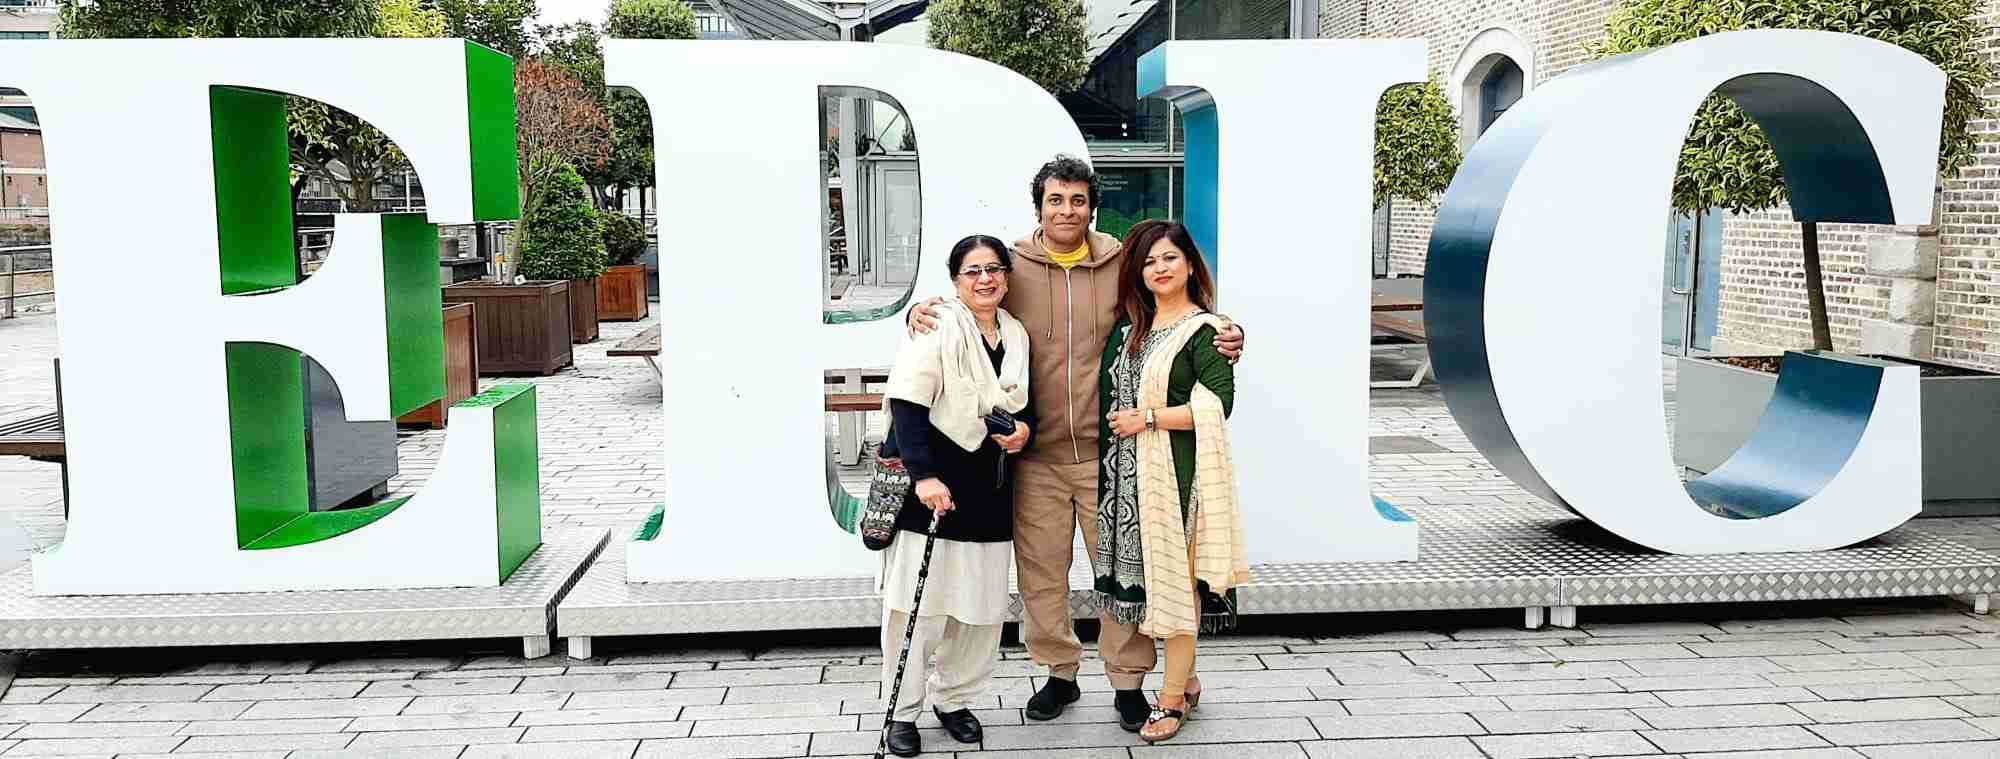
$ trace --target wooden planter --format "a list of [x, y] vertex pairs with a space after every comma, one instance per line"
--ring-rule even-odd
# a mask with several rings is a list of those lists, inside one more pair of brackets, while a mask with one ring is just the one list
[[574, 344], [592, 343], [599, 338], [599, 278], [569, 280], [569, 299], [570, 315]]
[[443, 287], [444, 303], [468, 303], [474, 306], [478, 370], [482, 376], [517, 374], [547, 375], [573, 363], [570, 281], [532, 281], [522, 285], [504, 285], [489, 283], [469, 283]]
[[643, 321], [649, 314], [646, 268], [642, 263], [609, 267], [598, 280], [598, 318], [602, 321]]
[[478, 393], [478, 360], [476, 320], [474, 316], [475, 306], [469, 303], [446, 304], [443, 311], [445, 378], [445, 394], [443, 398], [399, 418], [399, 424], [425, 426], [434, 429], [444, 429], [447, 423], [447, 408]]

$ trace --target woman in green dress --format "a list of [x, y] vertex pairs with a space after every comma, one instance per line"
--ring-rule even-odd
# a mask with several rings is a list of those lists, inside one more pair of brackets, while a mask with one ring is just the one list
[[1226, 421], [1235, 392], [1233, 366], [1214, 348], [1214, 335], [1228, 322], [1213, 313], [1215, 288], [1207, 267], [1186, 228], [1174, 221], [1145, 221], [1130, 230], [1120, 288], [1120, 322], [1105, 345], [1100, 382], [1103, 451], [1100, 463], [1099, 541], [1094, 559], [1095, 588], [1105, 608], [1119, 621], [1138, 625], [1140, 634], [1165, 642], [1166, 668], [1159, 700], [1139, 732], [1143, 741], [1156, 742], [1174, 737], [1200, 697], [1199, 683], [1194, 679], [1195, 635], [1230, 629], [1235, 621], [1233, 590], [1248, 578]]

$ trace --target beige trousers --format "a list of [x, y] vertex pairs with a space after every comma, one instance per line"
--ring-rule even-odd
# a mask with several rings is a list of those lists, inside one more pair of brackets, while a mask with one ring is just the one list
[[[1074, 535], [1080, 526], [1090, 555], [1095, 556], [1098, 537], [1098, 463], [1094, 461], [1078, 464], [1052, 464], [1022, 460], [1015, 469], [1015, 549], [1018, 587], [1024, 603], [1022, 637], [1034, 662], [1048, 667], [1052, 676], [1076, 681], [1083, 650], [1068, 609], [1069, 577], [1074, 551]], [[1108, 677], [1114, 689], [1137, 689], [1158, 660], [1153, 640], [1138, 633], [1135, 625], [1122, 624], [1100, 614], [1099, 654], [1105, 663]]]
[[[895, 721], [914, 722], [922, 712], [925, 702], [947, 713], [976, 706], [975, 700], [985, 694], [998, 661], [1002, 624], [968, 625], [948, 616], [919, 615], [911, 642], [909, 657], [894, 716]], [[881, 677], [881, 697], [886, 700], [890, 696], [905, 633], [910, 619], [905, 611], [889, 611], [883, 626], [883, 669]], [[936, 660], [935, 672], [925, 675], [934, 656]]]

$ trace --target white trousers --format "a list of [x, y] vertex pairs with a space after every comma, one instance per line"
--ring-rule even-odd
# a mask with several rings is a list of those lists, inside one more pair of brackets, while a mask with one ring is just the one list
[[[926, 702], [947, 713], [973, 707], [977, 699], [986, 693], [997, 663], [1002, 625], [967, 625], [952, 617], [920, 615], [911, 642], [909, 661], [897, 700], [894, 721], [915, 722]], [[909, 616], [905, 611], [889, 611], [883, 626], [883, 670], [881, 678], [882, 696], [885, 700], [890, 696]], [[927, 674], [928, 664], [935, 656], [936, 670]]]

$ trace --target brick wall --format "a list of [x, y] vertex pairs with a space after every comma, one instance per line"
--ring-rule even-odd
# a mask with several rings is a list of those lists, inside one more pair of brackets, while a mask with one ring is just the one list
[[[2000, 242], [2000, 86], [1986, 90], [1987, 113], [1971, 127], [1981, 140], [1974, 164], [1942, 182], [1934, 353], [1939, 360], [2000, 369]], [[1426, 38], [1432, 73], [1449, 90], [1461, 83], [1444, 81], [1470, 38], [1486, 28], [1505, 25], [1536, 50], [1535, 80], [1541, 83], [1586, 60], [1585, 46], [1598, 39], [1617, 0], [1323, 0], [1321, 29], [1346, 31], [1345, 36]], [[1725, 223], [1718, 347], [1749, 350], [1797, 347], [1810, 344], [1799, 227], [1782, 208], [1730, 217]], [[1866, 273], [1867, 240], [1889, 229], [1858, 225], [1821, 226], [1821, 250], [1831, 327], [1837, 350], [1856, 349], [1863, 321], [1886, 318], [1890, 280]], [[1426, 204], [1397, 200], [1391, 228], [1391, 272], [1421, 273], [1435, 211]], [[1997, 72], [2000, 64], [2000, 0], [1983, 0], [1981, 25], [1988, 33], [1980, 48]]]

